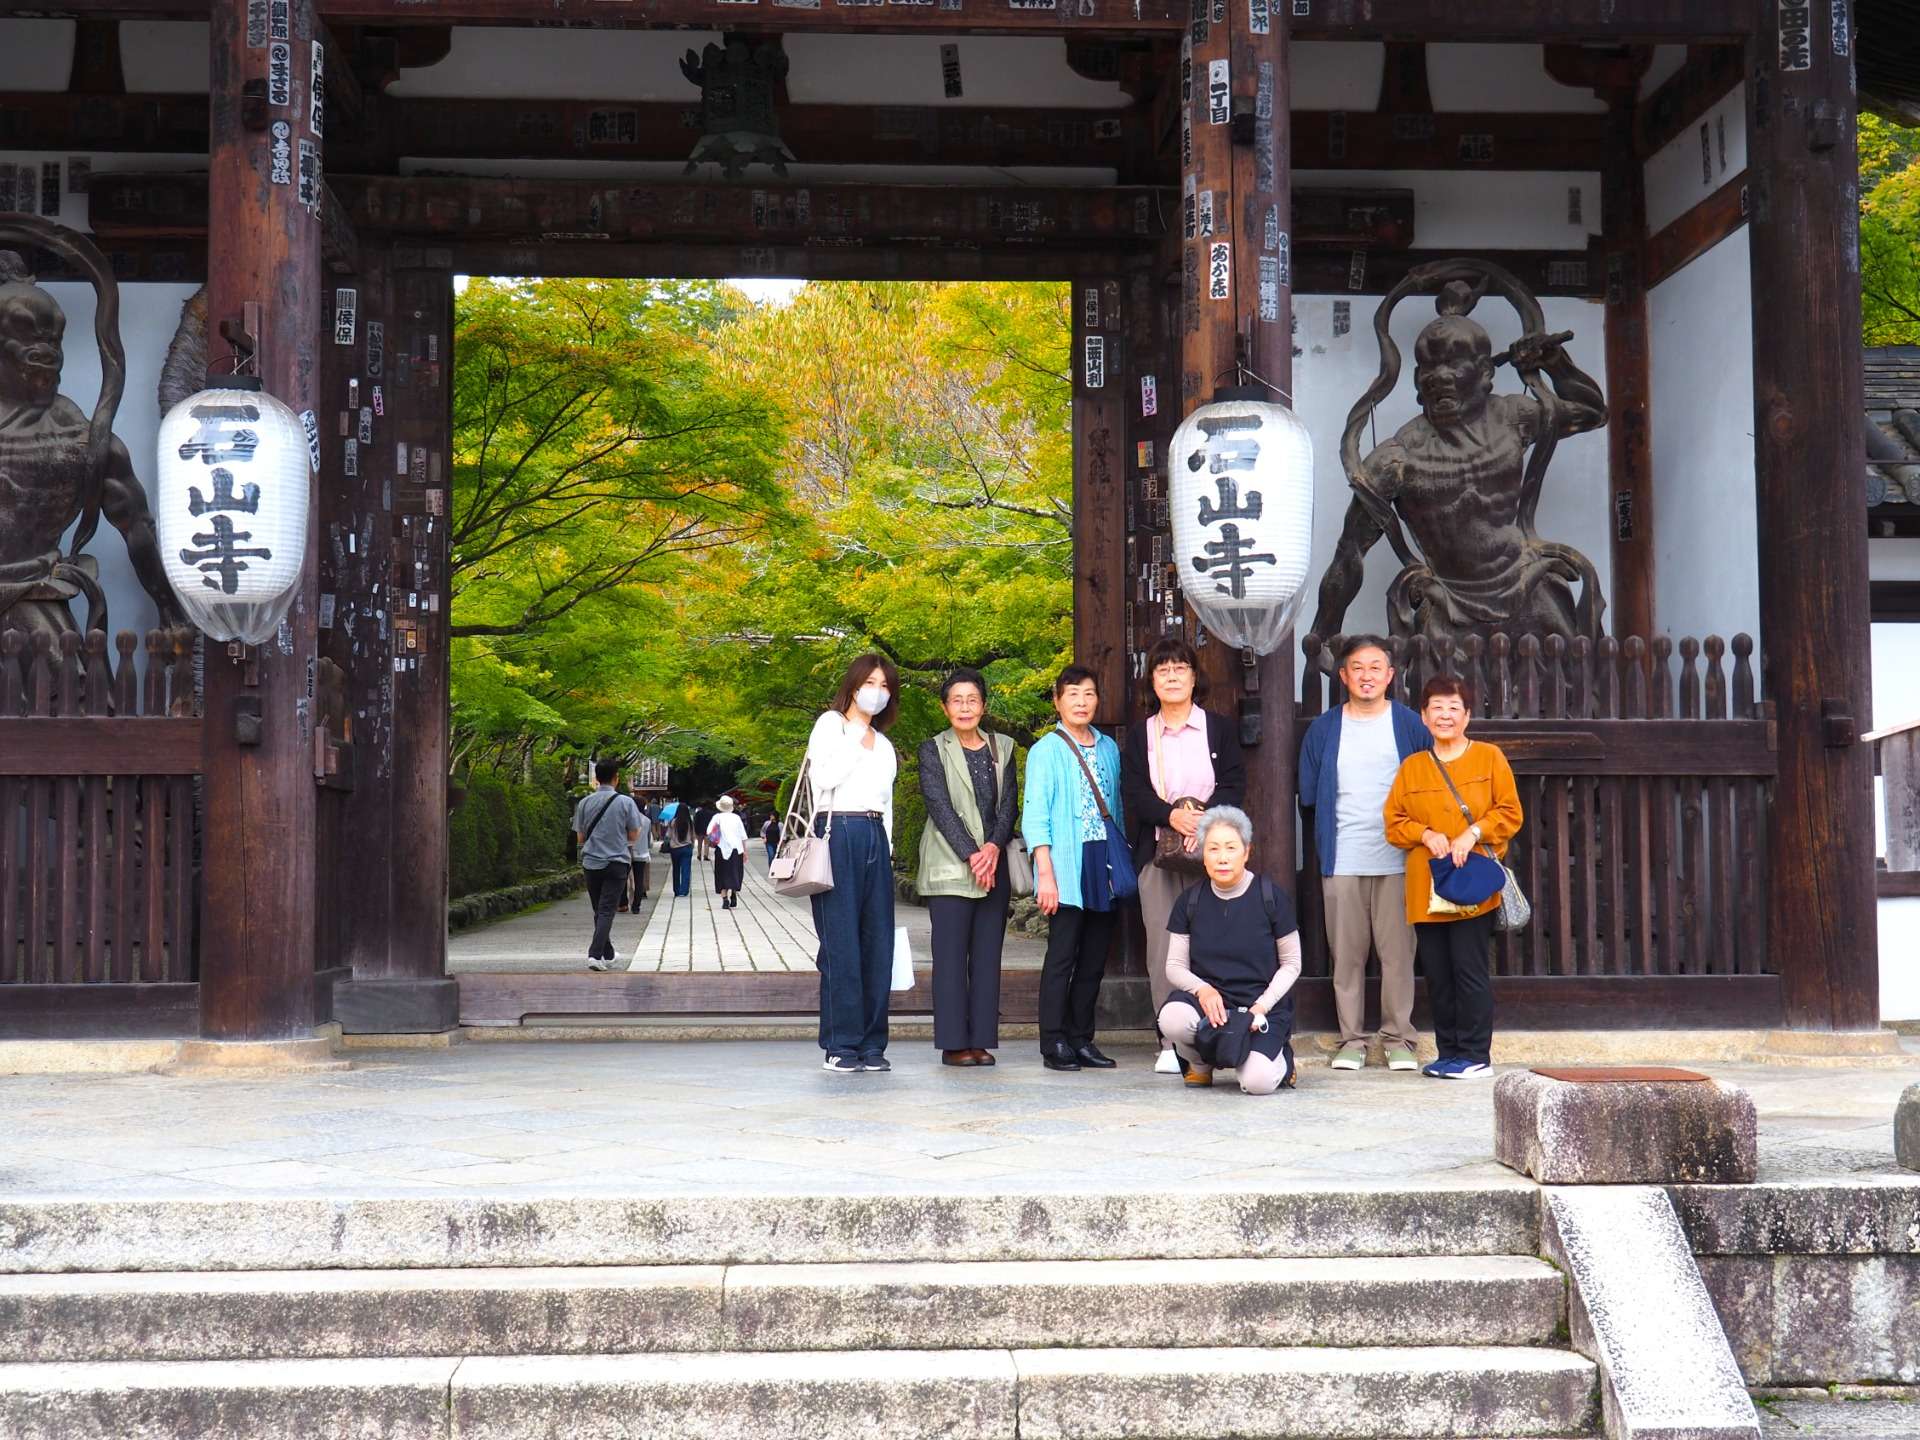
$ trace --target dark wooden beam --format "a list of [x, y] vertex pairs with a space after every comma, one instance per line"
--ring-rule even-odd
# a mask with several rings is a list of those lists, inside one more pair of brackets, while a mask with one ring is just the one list
[[328, 184], [324, 187], [320, 209], [322, 254], [330, 271], [337, 275], [351, 275], [359, 273], [362, 267], [359, 239], [351, 219], [346, 212], [332, 186]]
[[101, 97], [123, 95], [126, 90], [121, 48], [120, 24], [116, 21], [104, 19], [81, 22], [77, 25], [68, 88], [71, 94]]
[[34, 718], [0, 718], [0, 776], [115, 775], [195, 775], [201, 770], [201, 721], [190, 718], [70, 717], [55, 722]]
[[[1172, 131], [1153, 136], [1154, 121], [1145, 110], [795, 105], [781, 110], [782, 134], [801, 161], [819, 164], [1114, 167], [1126, 183], [1152, 179], [1156, 148], [1171, 158]], [[416, 99], [376, 96], [365, 101], [364, 124], [329, 122], [328, 160], [338, 172], [392, 174], [401, 156], [437, 159], [586, 159], [643, 162], [683, 162], [697, 134], [697, 105], [578, 100]], [[1609, 140], [1605, 116], [1572, 114], [1312, 112], [1294, 114], [1292, 146], [1296, 169], [1346, 169], [1580, 171], [1601, 169]], [[10, 148], [60, 150], [83, 141], [90, 148], [121, 153], [205, 153], [208, 109], [206, 96], [135, 95], [103, 99], [36, 92], [0, 93], [0, 143]]]
[[1760, 616], [1770, 694], [1777, 705], [1780, 770], [1767, 816], [1766, 932], [1771, 961], [1783, 978], [1787, 1022], [1797, 1028], [1844, 1031], [1877, 1028], [1880, 1018], [1871, 747], [1858, 743], [1872, 716], [1857, 228], [1857, 169], [1850, 0], [1827, 7], [1760, 6], [1761, 29], [1749, 48], [1748, 145], [1753, 183], [1750, 236]]
[[[331, 23], [394, 26], [465, 24], [562, 25], [609, 28], [740, 29], [774, 32], [1119, 35], [1177, 34], [1188, 24], [1188, 0], [1062, 0], [1048, 8], [1017, 8], [1003, 0], [960, 0], [956, 9], [914, 5], [866, 5], [807, 9], [736, 0], [435, 0], [330, 0], [320, 12]], [[1755, 8], [1750, 0], [1480, 0], [1469, 6], [1444, 0], [1287, 0], [1307, 8], [1290, 21], [1301, 39], [1540, 43], [1585, 41], [1617, 43], [1737, 42], [1753, 31]], [[0, 14], [163, 19], [205, 19], [210, 0], [0, 0]]]
[[947, 248], [761, 246], [599, 242], [514, 244], [498, 242], [456, 243], [426, 247], [444, 261], [444, 269], [463, 274], [600, 278], [749, 278], [760, 276], [816, 280], [919, 280], [986, 281], [1068, 280], [1080, 275], [1122, 275], [1138, 263], [1134, 251], [1110, 248], [1104, 250]]
[[172, 983], [54, 984], [9, 985], [0, 989], [0, 1040], [39, 1039], [189, 1039], [199, 1035], [199, 984], [189, 982]]
[[1656, 635], [1653, 466], [1651, 427], [1651, 357], [1648, 302], [1645, 165], [1634, 143], [1636, 111], [1630, 94], [1615, 95], [1608, 119], [1614, 136], [1602, 174], [1602, 202], [1609, 463], [1611, 612], [1608, 629], [1613, 635]]
[[1635, 145], [1642, 159], [1649, 157], [1692, 127], [1698, 120], [1735, 89], [1745, 78], [1743, 51], [1738, 45], [1693, 46], [1685, 65], [1638, 105]]
[[1743, 171], [1660, 231], [1649, 237], [1646, 248], [1646, 267], [1649, 287], [1657, 285], [1748, 223], [1751, 204], [1748, 171]]
[[[199, 948], [203, 1034], [218, 1041], [269, 1041], [310, 1037], [314, 1026], [316, 790], [313, 774], [312, 689], [316, 649], [317, 487], [310, 496], [308, 548], [290, 612], [275, 641], [237, 657], [210, 643], [204, 669], [203, 878]], [[317, 184], [318, 142], [305, 115], [282, 109], [293, 148], [289, 183], [272, 183], [268, 137], [245, 123], [237, 99], [248, 82], [267, 83], [269, 50], [248, 44], [248, 0], [216, 0], [210, 8], [211, 90], [235, 102], [213, 105], [210, 195], [209, 368], [223, 367], [235, 350], [222, 327], [236, 323], [258, 336], [258, 370], [264, 389], [299, 414], [318, 408], [321, 250], [319, 220], [302, 202], [303, 165]], [[315, 33], [310, 0], [290, 0], [289, 27], [295, 55], [305, 52]], [[259, 718], [256, 734], [243, 720], [248, 711]]]
[[325, 129], [329, 135], [356, 131], [365, 122], [366, 96], [362, 85], [352, 66], [350, 49], [338, 42], [329, 27], [321, 24], [318, 34], [324, 48], [326, 108], [325, 113]]
[[[962, 247], [1007, 250], [1145, 248], [1166, 232], [1174, 197], [1158, 187], [997, 187], [770, 184], [762, 188], [689, 182], [607, 183], [592, 180], [332, 175], [329, 182], [355, 229], [471, 242], [524, 244], [665, 243], [738, 247]], [[103, 175], [89, 206], [93, 228], [105, 237], [193, 236], [205, 229], [205, 175], [167, 173]], [[1412, 241], [1414, 203], [1410, 191], [1330, 189], [1301, 191], [1296, 206], [1296, 244], [1393, 250]], [[352, 261], [343, 240], [341, 264]]]

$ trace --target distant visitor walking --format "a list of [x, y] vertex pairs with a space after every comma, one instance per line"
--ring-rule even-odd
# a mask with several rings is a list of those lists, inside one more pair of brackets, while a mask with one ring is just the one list
[[690, 895], [695, 830], [692, 812], [686, 802], [677, 800], [670, 803], [661, 811], [672, 876], [672, 895], [677, 898], [684, 898]]
[[594, 772], [599, 787], [577, 803], [572, 822], [594, 914], [594, 929], [588, 952], [588, 969], [606, 971], [617, 955], [611, 940], [611, 923], [628, 884], [631, 846], [639, 840], [642, 822], [636, 802], [617, 788], [619, 770], [617, 761], [597, 761]]
[[722, 795], [716, 803], [716, 813], [708, 829], [707, 836], [713, 855], [713, 888], [722, 898], [722, 909], [737, 908], [739, 892], [744, 881], [745, 850], [748, 839], [743, 821], [735, 811], [735, 801], [731, 795]]
[[637, 914], [648, 896], [649, 884], [653, 821], [640, 797], [638, 782], [630, 786], [630, 795], [634, 799], [639, 815], [639, 838], [630, 846], [631, 880], [628, 897], [622, 908]]

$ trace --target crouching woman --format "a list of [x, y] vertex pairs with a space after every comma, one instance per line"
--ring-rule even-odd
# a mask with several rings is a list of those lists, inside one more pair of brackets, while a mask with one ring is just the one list
[[1158, 1018], [1160, 1029], [1186, 1063], [1186, 1084], [1210, 1086], [1215, 1068], [1235, 1068], [1243, 1093], [1265, 1096], [1296, 1082], [1291, 1039], [1294, 1011], [1293, 987], [1301, 971], [1300, 944], [1291, 900], [1277, 885], [1247, 869], [1254, 833], [1248, 816], [1233, 806], [1216, 806], [1201, 815], [1197, 828], [1206, 878], [1185, 890], [1174, 903], [1168, 922], [1167, 977], [1172, 991]]

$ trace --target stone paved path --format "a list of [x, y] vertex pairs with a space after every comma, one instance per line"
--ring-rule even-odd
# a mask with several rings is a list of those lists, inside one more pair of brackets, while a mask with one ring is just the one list
[[[250, 1077], [88, 1076], [0, 1078], [0, 1196], [167, 1196], [253, 1194], [790, 1194], [1008, 1190], [1083, 1191], [1385, 1182], [1522, 1184], [1492, 1161], [1492, 1083], [1445, 1083], [1373, 1069], [1345, 1076], [1310, 1058], [1297, 1091], [1255, 1100], [1227, 1086], [1199, 1092], [1151, 1072], [1144, 1047], [1116, 1045], [1120, 1070], [1060, 1075], [1041, 1069], [1031, 1040], [1006, 1043], [994, 1069], [943, 1068], [928, 1041], [895, 1041], [892, 1073], [837, 1076], [821, 1072], [817, 1047], [801, 1040], [464, 1043], [446, 1051], [356, 1052], [352, 1071]], [[1913, 1067], [1835, 1070], [1709, 1065], [1708, 1072], [1748, 1087], [1759, 1110], [1763, 1180], [1895, 1177], [1891, 1116]]]
[[[616, 915], [612, 937], [620, 958], [631, 970], [685, 973], [736, 971], [815, 972], [818, 943], [808, 900], [783, 898], [771, 890], [763, 845], [749, 846], [741, 903], [734, 911], [723, 910], [712, 888], [712, 864], [693, 863], [691, 896], [675, 901], [670, 894], [670, 863], [658, 853], [651, 863], [651, 899], [642, 915]], [[449, 938], [449, 974], [477, 971], [582, 971], [593, 918], [584, 892], [533, 911]], [[930, 920], [924, 907], [897, 905], [896, 922], [906, 927], [918, 962], [930, 961]], [[1005, 969], [1039, 969], [1045, 942], [1009, 934], [1002, 956]]]

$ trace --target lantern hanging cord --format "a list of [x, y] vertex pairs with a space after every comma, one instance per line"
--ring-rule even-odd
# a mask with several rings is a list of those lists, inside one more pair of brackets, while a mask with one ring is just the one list
[[1233, 372], [1223, 372], [1215, 379], [1216, 386], [1227, 373], [1236, 373], [1237, 383], [1244, 383], [1249, 380], [1280, 396], [1290, 408], [1294, 405], [1293, 397], [1288, 391], [1268, 380], [1242, 361], [1236, 361]]

